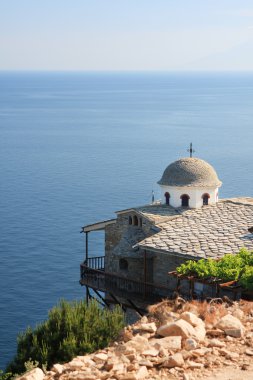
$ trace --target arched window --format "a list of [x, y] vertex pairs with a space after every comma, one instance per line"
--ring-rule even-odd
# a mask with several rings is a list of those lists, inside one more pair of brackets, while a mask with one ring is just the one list
[[202, 195], [203, 203], [203, 205], [208, 205], [210, 196], [208, 193], [206, 193]]
[[129, 216], [129, 225], [132, 225], [133, 223], [132, 216]]
[[166, 205], [169, 205], [170, 203], [170, 195], [167, 191], [164, 195], [165, 197]]
[[136, 215], [134, 215], [133, 220], [133, 224], [136, 226], [138, 226], [138, 219]]
[[128, 261], [125, 259], [120, 259], [119, 262], [119, 269], [122, 270], [128, 270]]
[[182, 202], [181, 206], [184, 207], [189, 207], [189, 199], [190, 199], [189, 195], [185, 194], [183, 194], [182, 196], [181, 194], [181, 198], [180, 196]]
[[142, 227], [142, 218], [139, 218], [139, 227]]

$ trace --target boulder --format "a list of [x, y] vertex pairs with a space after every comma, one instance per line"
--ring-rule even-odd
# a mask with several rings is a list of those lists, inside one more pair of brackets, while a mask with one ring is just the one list
[[203, 320], [199, 318], [194, 314], [190, 312], [185, 312], [181, 314], [180, 318], [186, 321], [192, 325], [194, 327], [201, 325], [205, 325], [204, 324]]
[[[241, 335], [243, 335], [244, 331], [244, 327], [239, 319], [229, 314], [226, 315], [220, 319], [216, 325], [216, 328], [220, 329], [224, 331], [233, 330], [241, 330]], [[227, 335], [229, 335], [228, 333]]]
[[26, 373], [17, 379], [22, 380], [43, 380], [45, 376], [44, 372], [39, 368], [34, 368], [34, 369]]
[[52, 368], [52, 371], [60, 375], [60, 373], [61, 375], [64, 369], [64, 366], [60, 364], [54, 364]]
[[202, 322], [202, 324], [200, 324], [195, 327], [194, 328], [194, 334], [193, 336], [196, 340], [201, 342], [204, 341], [206, 334], [205, 326]]
[[168, 336], [180, 336], [183, 338], [188, 338], [192, 336], [195, 336], [195, 331], [192, 325], [182, 319], [178, 320], [178, 321], [163, 325], [157, 329], [157, 334], [165, 337]]

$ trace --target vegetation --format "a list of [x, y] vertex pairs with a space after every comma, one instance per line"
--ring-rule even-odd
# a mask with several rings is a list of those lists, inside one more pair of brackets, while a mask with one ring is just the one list
[[36, 326], [34, 330], [30, 327], [18, 336], [18, 342], [17, 353], [13, 360], [8, 366], [6, 372], [21, 373], [27, 369], [27, 363], [35, 363], [42, 367], [50, 368], [55, 363], [61, 363], [69, 361], [75, 356], [93, 352], [108, 345], [118, 334], [124, 325], [124, 315], [121, 309], [117, 307], [112, 311], [100, 307], [96, 301], [91, 301], [88, 307], [84, 301], [69, 303], [63, 300], [50, 311], [46, 321]]
[[253, 252], [250, 252], [245, 249], [241, 249], [239, 253], [235, 255], [231, 254], [227, 254], [218, 260], [212, 259], [202, 259], [198, 261], [189, 260], [184, 264], [180, 265], [177, 269], [178, 274], [191, 275], [201, 279], [212, 277], [213, 278], [221, 279], [225, 281], [236, 280], [246, 289], [253, 290]]

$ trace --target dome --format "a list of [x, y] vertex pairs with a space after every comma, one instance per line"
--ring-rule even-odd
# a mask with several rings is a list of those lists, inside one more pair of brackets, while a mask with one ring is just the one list
[[184, 187], [217, 187], [221, 186], [222, 182], [218, 178], [217, 174], [213, 167], [205, 161], [198, 158], [187, 157], [178, 160], [170, 164], [165, 170], [161, 179], [158, 183], [159, 185]]

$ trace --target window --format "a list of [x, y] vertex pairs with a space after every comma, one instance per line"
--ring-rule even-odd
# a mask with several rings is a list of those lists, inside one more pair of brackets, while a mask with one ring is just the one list
[[133, 223], [132, 216], [129, 216], [129, 225], [132, 225]]
[[210, 196], [208, 193], [206, 193], [202, 195], [203, 203], [203, 205], [208, 205], [209, 200]]
[[189, 207], [189, 201], [190, 197], [186, 194], [184, 194], [180, 197], [182, 202], [181, 205], [183, 207]]
[[119, 262], [119, 269], [122, 270], [128, 270], [128, 261], [125, 259], [120, 259]]
[[166, 205], [169, 205], [170, 203], [170, 195], [167, 191], [164, 195], [165, 197]]
[[133, 220], [133, 224], [136, 226], [138, 226], [138, 219], [136, 215], [134, 215]]

